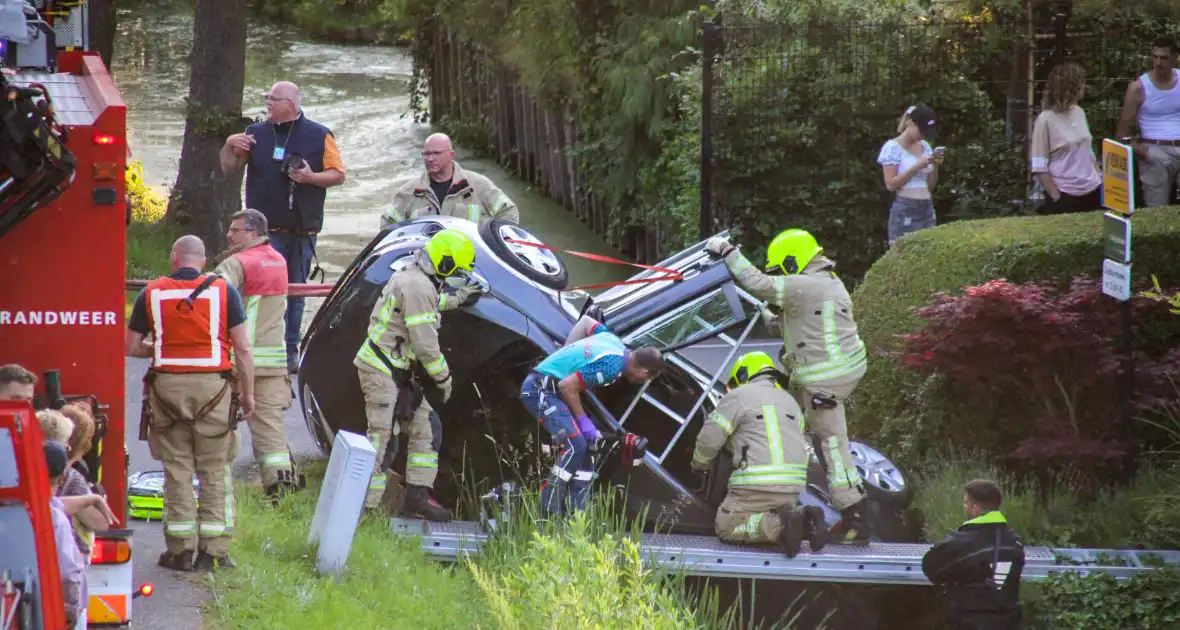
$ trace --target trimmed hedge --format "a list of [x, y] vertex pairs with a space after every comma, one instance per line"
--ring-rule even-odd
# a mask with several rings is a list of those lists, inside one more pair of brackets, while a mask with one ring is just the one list
[[[893, 456], [906, 463], [914, 463], [931, 448], [950, 446], [956, 423], [992, 421], [970, 417], [939, 418], [939, 411], [916, 403], [926, 383], [920, 374], [903, 366], [892, 354], [902, 349], [901, 335], [913, 332], [923, 323], [912, 311], [929, 303], [934, 292], [960, 294], [963, 288], [996, 279], [1019, 283], [1034, 281], [1060, 282], [1063, 288], [1076, 275], [1100, 277], [1103, 257], [1102, 212], [1036, 217], [1015, 217], [957, 222], [908, 235], [873, 265], [852, 296], [860, 330], [870, 354], [868, 372], [850, 402], [851, 424], [857, 434], [889, 448]], [[1134, 216], [1132, 241], [1136, 291], [1149, 288], [1152, 273], [1166, 286], [1180, 285], [1180, 207], [1142, 209]], [[1180, 338], [1180, 316], [1153, 330], [1136, 329], [1136, 346], [1159, 348], [1173, 347]]]

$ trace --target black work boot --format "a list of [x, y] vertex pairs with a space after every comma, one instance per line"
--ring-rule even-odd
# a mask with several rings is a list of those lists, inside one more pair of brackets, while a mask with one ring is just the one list
[[842, 520], [830, 529], [831, 542], [842, 544], [865, 545], [869, 544], [871, 532], [867, 514], [866, 501], [862, 499], [859, 503], [842, 510]]
[[285, 494], [296, 492], [299, 488], [295, 480], [294, 473], [290, 470], [279, 470], [277, 474], [276, 482], [266, 487], [264, 493], [272, 505], [277, 505]]
[[430, 521], [441, 522], [451, 521], [451, 513], [431, 497], [428, 487], [409, 485], [405, 494], [403, 506], [403, 512], [408, 515], [415, 515], [420, 516]]
[[798, 555], [804, 534], [804, 522], [802, 508], [783, 506], [776, 511], [781, 523], [779, 541], [786, 556], [791, 560]]
[[804, 536], [809, 544], [809, 551], [814, 552], [820, 551], [827, 545], [829, 538], [829, 532], [824, 517], [824, 513], [821, 508], [814, 506], [807, 506], [803, 508]]
[[217, 569], [231, 569], [236, 567], [236, 564], [230, 559], [228, 555], [214, 556], [205, 551], [199, 551], [193, 566], [196, 571], [211, 571]]
[[158, 560], [158, 566], [172, 570], [190, 572], [194, 570], [193, 554], [190, 550], [179, 554], [175, 554], [165, 551], [160, 556]]

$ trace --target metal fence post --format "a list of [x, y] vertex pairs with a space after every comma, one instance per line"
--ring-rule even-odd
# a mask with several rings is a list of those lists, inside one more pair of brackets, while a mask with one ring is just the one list
[[712, 180], [713, 172], [712, 166], [713, 96], [713, 64], [717, 49], [716, 44], [721, 32], [721, 27], [711, 21], [706, 21], [703, 25], [701, 40], [702, 60], [702, 82], [700, 136], [700, 210], [699, 239], [704, 240], [713, 234]]
[[1068, 41], [1067, 26], [1069, 18], [1072, 12], [1072, 0], [1057, 0], [1053, 5], [1054, 12], [1055, 40], [1055, 65], [1064, 62], [1066, 59], [1068, 48]]

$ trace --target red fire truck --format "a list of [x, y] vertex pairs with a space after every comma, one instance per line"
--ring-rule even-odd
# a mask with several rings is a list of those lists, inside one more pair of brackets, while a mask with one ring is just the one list
[[[86, 3], [40, 0], [25, 7], [23, 38], [19, 13], [0, 12], [0, 55], [4, 68], [0, 104], [0, 365], [16, 363], [41, 376], [34, 408], [56, 408], [78, 400], [89, 406], [98, 423], [93, 449], [85, 457], [91, 483], [101, 487], [122, 526], [126, 526], [127, 473], [124, 368], [126, 226], [129, 219], [124, 181], [127, 158], [125, 103], [100, 57], [89, 50]], [[33, 408], [8, 403], [0, 407], [0, 612], [0, 630], [14, 628], [65, 629], [55, 547], [47, 509], [49, 491]], [[134, 589], [131, 530], [116, 529], [98, 534], [88, 570], [89, 600], [85, 616], [90, 627], [130, 626], [133, 599], [151, 588]]]

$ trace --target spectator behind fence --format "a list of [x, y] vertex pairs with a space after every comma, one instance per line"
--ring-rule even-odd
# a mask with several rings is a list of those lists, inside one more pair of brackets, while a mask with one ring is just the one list
[[1039, 210], [1044, 214], [1060, 214], [1092, 211], [1102, 208], [1102, 174], [1093, 146], [1093, 140], [1084, 111], [1078, 104], [1085, 92], [1085, 71], [1076, 62], [1065, 62], [1053, 68], [1049, 75], [1043, 97], [1042, 110], [1034, 124], [1030, 152], [1031, 170], [1045, 190], [1045, 202]]
[[[1161, 36], [1153, 42], [1151, 48], [1152, 69], [1131, 82], [1126, 90], [1122, 112], [1116, 128], [1116, 137], [1131, 143], [1137, 157], [1136, 168], [1142, 189], [1143, 206], [1148, 207], [1168, 205], [1180, 182], [1180, 71], [1176, 67], [1180, 51], [1175, 39]], [[1131, 139], [1131, 122], [1138, 122], [1139, 137]]]
[[936, 218], [931, 195], [938, 179], [938, 167], [943, 161], [943, 148], [933, 149], [928, 141], [937, 141], [937, 128], [934, 111], [928, 105], [921, 104], [908, 108], [901, 118], [897, 130], [898, 136], [886, 142], [880, 151], [877, 162], [882, 166], [885, 186], [890, 192], [895, 193], [895, 199], [890, 209], [887, 227], [890, 247], [899, 238], [911, 232], [936, 226]]

